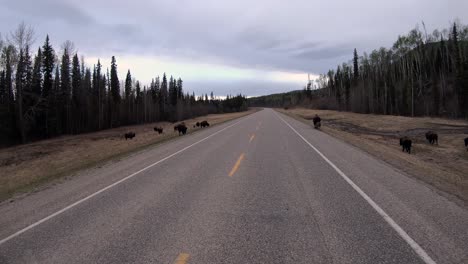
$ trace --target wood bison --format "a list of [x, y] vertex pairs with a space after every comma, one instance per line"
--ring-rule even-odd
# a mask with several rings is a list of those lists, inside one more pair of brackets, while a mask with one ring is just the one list
[[187, 128], [185, 124], [183, 123], [181, 123], [175, 126], [174, 127], [174, 131], [178, 131], [179, 133], [179, 135], [185, 135], [187, 131]]
[[467, 150], [468, 152], [468, 137], [464, 139], [464, 143]]
[[128, 132], [127, 134], [126, 132], [124, 136], [126, 140], [129, 139], [133, 139], [134, 138], [136, 134], [133, 132]]
[[205, 120], [206, 121], [202, 121], [200, 124], [200, 125], [202, 128], [207, 127], [209, 127], [210, 126], [208, 122]]
[[157, 132], [159, 133], [157, 134], [162, 134], [163, 132], [163, 128], [161, 127], [154, 127], [154, 131]]
[[426, 138], [430, 144], [438, 144], [438, 134], [435, 133], [431, 131], [429, 131], [425, 134]]
[[321, 118], [316, 114], [312, 120], [313, 120], [314, 128], [317, 129], [321, 127]]
[[412, 142], [408, 137], [404, 137], [400, 138], [400, 144], [402, 147], [402, 151], [405, 152], [405, 151], [409, 154], [411, 154], [411, 150]]

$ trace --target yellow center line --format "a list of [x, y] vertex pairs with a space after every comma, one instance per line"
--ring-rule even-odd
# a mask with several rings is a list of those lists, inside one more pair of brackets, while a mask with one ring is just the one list
[[255, 134], [252, 134], [250, 138], [249, 143], [253, 141], [252, 140], [255, 138]]
[[241, 163], [241, 162], [244, 158], [244, 153], [242, 153], [235, 164], [231, 171], [230, 170], [229, 176], [232, 177], [238, 169]]
[[186, 264], [190, 256], [189, 254], [185, 253], [180, 253], [176, 260], [175, 260], [174, 264]]

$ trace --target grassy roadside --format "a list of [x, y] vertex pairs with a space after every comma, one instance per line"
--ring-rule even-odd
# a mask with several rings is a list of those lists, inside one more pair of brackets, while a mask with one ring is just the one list
[[[297, 108], [288, 110], [280, 109], [276, 110], [310, 125], [312, 117], [318, 113], [323, 120], [322, 125], [322, 131], [346, 142], [374, 156], [411, 176], [420, 180], [434, 187], [433, 189], [450, 199], [464, 206], [468, 206], [468, 153], [463, 145], [463, 139], [468, 136], [468, 122], [464, 120], [453, 120], [438, 118], [421, 117], [416, 118], [397, 116], [370, 115], [335, 111]], [[413, 141], [413, 150], [411, 155], [402, 153], [399, 144], [400, 136], [409, 136]], [[430, 130], [439, 133], [439, 145], [429, 145], [425, 139], [424, 133]]]
[[[71, 176], [82, 170], [98, 166], [108, 162], [118, 160], [131, 154], [177, 138], [179, 134], [173, 131], [173, 124], [165, 122], [123, 127], [79, 135], [61, 137], [8, 148], [0, 149], [0, 202], [18, 194], [31, 192], [48, 183]], [[199, 117], [184, 121], [188, 127], [188, 133], [196, 133], [201, 128], [193, 128], [194, 123], [206, 120], [212, 125], [218, 125], [256, 112], [259, 109], [252, 109], [248, 111], [238, 113], [216, 114]], [[136, 137], [132, 140], [125, 140], [122, 135], [128, 131], [136, 132]], [[152, 129], [156, 126], [164, 127], [164, 132], [161, 136]]]

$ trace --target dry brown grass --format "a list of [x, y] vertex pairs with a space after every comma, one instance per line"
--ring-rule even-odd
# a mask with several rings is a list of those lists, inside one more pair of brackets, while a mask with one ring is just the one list
[[[465, 148], [463, 140], [468, 136], [468, 122], [464, 120], [454, 120], [424, 117], [418, 118], [351, 113], [326, 110], [319, 110], [298, 108], [287, 110], [280, 109], [279, 111], [296, 117], [305, 122], [310, 123], [310, 119], [317, 113], [323, 119], [322, 130], [327, 133], [343, 140], [381, 159], [399, 169], [433, 186], [449, 196], [455, 196], [461, 199], [461, 203], [468, 204], [468, 152]], [[409, 136], [413, 142], [412, 155], [402, 153], [398, 142], [400, 136]], [[430, 130], [439, 134], [439, 145], [430, 145], [426, 140], [424, 134]]]
[[[65, 136], [57, 138], [9, 148], [0, 149], [0, 200], [4, 200], [19, 191], [28, 191], [40, 184], [65, 176], [77, 171], [144, 148], [178, 136], [174, 131], [172, 123], [162, 122], [135, 126], [128, 126], [91, 133], [73, 136]], [[257, 110], [251, 110], [246, 112], [223, 114], [214, 114], [184, 121], [189, 129], [188, 133], [196, 131], [201, 128], [193, 128], [194, 123], [206, 120], [213, 126], [249, 114]], [[136, 132], [136, 137], [132, 140], [124, 140], [123, 134], [129, 131]], [[156, 126], [164, 127], [164, 133], [160, 135], [152, 129]]]

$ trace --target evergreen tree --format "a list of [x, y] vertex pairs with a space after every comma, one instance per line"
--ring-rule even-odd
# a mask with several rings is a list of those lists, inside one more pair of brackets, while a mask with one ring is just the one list
[[168, 97], [167, 84], [167, 78], [165, 73], [164, 72], [161, 84], [160, 93], [160, 99], [159, 97], [160, 103], [160, 113], [163, 119], [165, 119], [167, 118], [166, 113], [166, 107], [168, 100], [167, 95]]
[[126, 76], [125, 87], [125, 98], [127, 101], [130, 97], [131, 92], [132, 88], [132, 79], [131, 74], [129, 69]]
[[21, 143], [25, 143], [26, 141], [25, 127], [23, 117], [23, 90], [26, 85], [27, 79], [27, 75], [25, 67], [25, 57], [22, 49], [21, 48], [16, 69], [16, 108], [16, 122], [18, 131], [20, 135]]
[[154, 84], [154, 91], [155, 97], [153, 98], [154, 102], [154, 103], [158, 103], [160, 98], [160, 80], [159, 76], [157, 77], [156, 78]]
[[63, 97], [63, 101], [68, 107], [68, 102], [71, 97], [71, 82], [70, 67], [71, 69], [70, 61], [70, 57], [67, 49], [64, 49], [64, 52], [62, 56], [62, 60], [61, 64], [60, 73], [61, 80], [60, 82], [61, 90], [61, 94]]
[[114, 103], [119, 103], [121, 99], [120, 94], [120, 85], [117, 73], [117, 66], [116, 61], [114, 56], [112, 56], [111, 66], [110, 81], [110, 86], [112, 98]]
[[12, 59], [14, 51], [14, 47], [10, 45], [3, 50], [2, 55], [5, 65], [5, 87], [7, 104], [10, 106], [8, 108], [10, 113], [13, 113], [14, 105], [13, 79], [12, 81], [13, 76]]
[[32, 78], [32, 94], [33, 92], [35, 102], [37, 102], [42, 92], [42, 53], [40, 47], [36, 56], [34, 62]]
[[60, 114], [61, 116], [61, 123], [63, 127], [65, 133], [69, 133], [71, 128], [71, 72], [70, 57], [69, 52], [67, 48], [65, 48], [62, 57], [62, 61], [60, 69], [60, 98], [59, 102], [63, 105], [61, 107], [62, 109]]
[[51, 111], [48, 117], [48, 121], [47, 128], [48, 136], [56, 136], [62, 134], [63, 123], [61, 117], [62, 108], [60, 103], [60, 69], [59, 65], [56, 65], [55, 70], [54, 79], [52, 83], [52, 89], [50, 90], [49, 101], [49, 108]]
[[77, 133], [82, 129], [83, 121], [83, 111], [82, 107], [85, 106], [84, 98], [84, 92], [82, 72], [80, 66], [80, 62], [77, 54], [75, 53], [72, 60], [71, 79], [71, 110], [70, 129], [73, 129], [72, 132]]
[[177, 95], [178, 95], [177, 97], [182, 100], [184, 96], [183, 91], [183, 82], [181, 78], [178, 78], [177, 81], [176, 85]]
[[15, 114], [15, 107], [13, 87], [13, 68], [12, 61], [15, 54], [15, 48], [11, 45], [3, 48], [2, 53], [2, 58], [4, 65], [4, 79], [3, 77], [4, 103], [3, 110], [5, 114], [4, 124], [2, 128], [8, 136], [8, 137], [16, 139], [16, 133], [14, 133], [16, 121]]
[[82, 79], [82, 73], [80, 67], [80, 62], [77, 54], [76, 53], [73, 57], [72, 66], [72, 74], [71, 78], [72, 80], [71, 84], [72, 88], [72, 99], [74, 107], [78, 108], [80, 107], [81, 93], [82, 83], [81, 85]]
[[[0, 107], [6, 105], [7, 100], [6, 83], [5, 71], [3, 70], [1, 70], [0, 73]], [[1, 110], [4, 108], [0, 109]]]
[[358, 50], [354, 49], [353, 66], [353, 73], [354, 81], [356, 82], [358, 80], [359, 76], [359, 71], [358, 56], [357, 51]]
[[136, 95], [136, 104], [139, 105], [141, 104], [142, 100], [142, 93], [140, 83], [138, 80], [136, 83], [136, 89], [135, 87]]
[[42, 91], [44, 98], [48, 98], [53, 87], [52, 88], [53, 82], [53, 76], [54, 66], [55, 56], [54, 51], [49, 41], [49, 37], [47, 34], [46, 40], [43, 46], [42, 51], [42, 60], [43, 82], [43, 86]]
[[32, 84], [33, 66], [31, 58], [30, 50], [28, 45], [26, 45], [24, 55], [23, 53], [24, 59], [24, 64], [25, 76], [26, 80], [25, 81], [24, 92], [27, 97], [28, 97], [27, 101], [28, 105], [26, 106], [30, 106], [32, 90]]
[[173, 106], [177, 105], [177, 95], [178, 97], [177, 89], [175, 84], [175, 80], [171, 75], [169, 83], [169, 97], [171, 105]]

